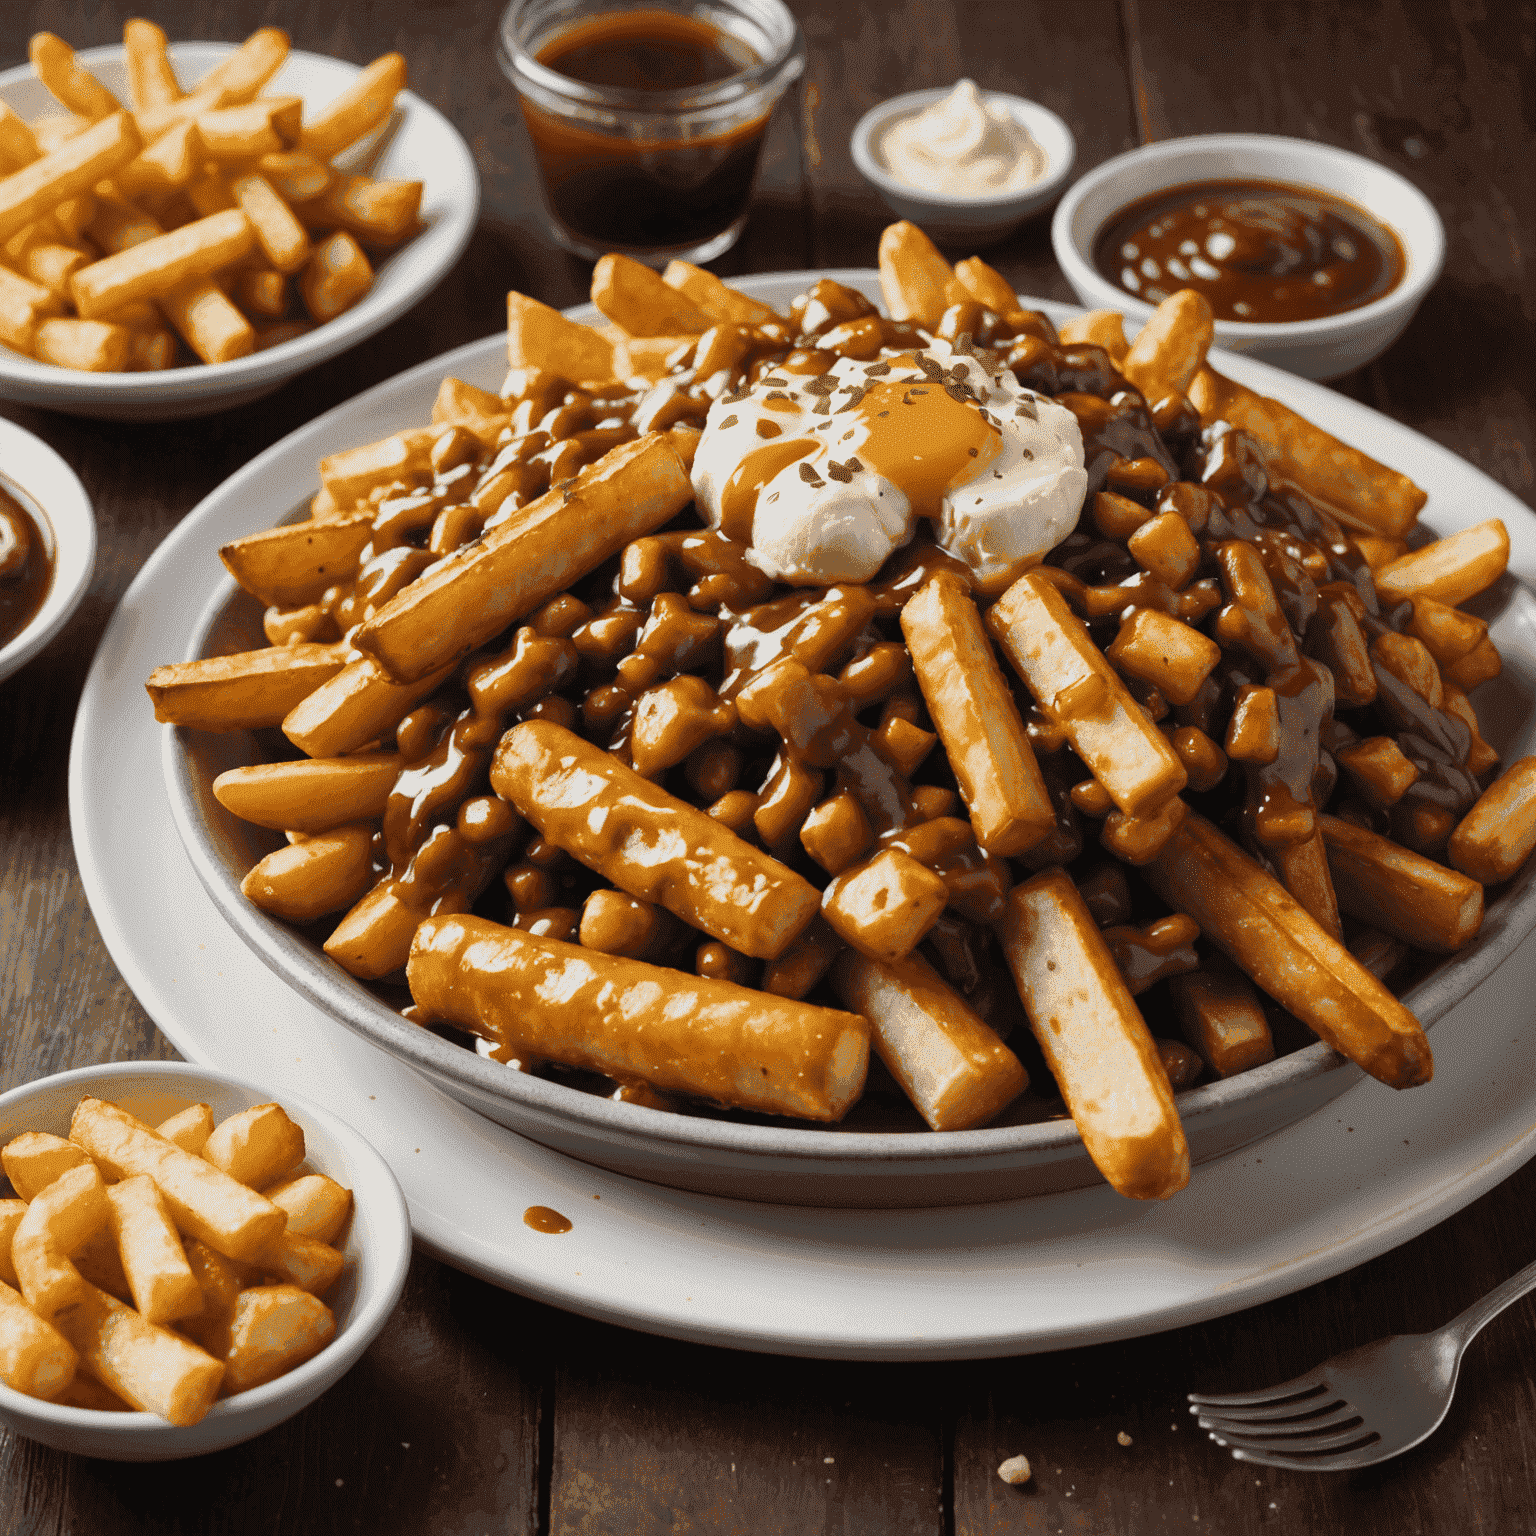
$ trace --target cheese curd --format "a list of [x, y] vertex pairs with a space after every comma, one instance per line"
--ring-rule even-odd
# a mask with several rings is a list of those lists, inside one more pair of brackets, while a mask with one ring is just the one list
[[730, 537], [749, 543], [748, 560], [777, 581], [803, 586], [870, 581], [892, 552], [912, 540], [918, 519], [928, 519], [938, 546], [970, 568], [981, 591], [999, 592], [1061, 541], [1075, 526], [1086, 490], [1082, 438], [1071, 411], [1019, 385], [1006, 368], [990, 374], [979, 358], [935, 339], [925, 351], [900, 353], [870, 363], [840, 358], [828, 373], [809, 377], [777, 370], [711, 406], [692, 471], [699, 514]]

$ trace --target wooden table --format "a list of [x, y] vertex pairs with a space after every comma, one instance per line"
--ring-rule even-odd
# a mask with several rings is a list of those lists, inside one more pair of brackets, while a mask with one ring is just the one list
[[[163, 1469], [74, 1459], [0, 1434], [0, 1531], [78, 1536], [187, 1532], [594, 1533], [885, 1533], [1160, 1532], [1511, 1532], [1536, 1526], [1536, 1308], [1518, 1307], [1484, 1335], [1446, 1425], [1420, 1450], [1365, 1474], [1305, 1476], [1240, 1468], [1195, 1431], [1181, 1394], [1281, 1381], [1339, 1348], [1438, 1323], [1536, 1256], [1531, 1165], [1463, 1212], [1400, 1249], [1339, 1278], [1232, 1318], [1124, 1344], [973, 1365], [852, 1365], [763, 1357], [670, 1342], [588, 1322], [509, 1295], [419, 1256], [399, 1316], [349, 1377], [307, 1413], [244, 1448]], [[780, 107], [751, 223], [721, 273], [871, 263], [886, 211], [854, 171], [846, 145], [855, 118], [884, 95], [970, 76], [1044, 101], [1077, 135], [1080, 171], [1146, 139], [1237, 128], [1318, 138], [1378, 158], [1418, 182], [1442, 210], [1450, 240], [1446, 273], [1399, 344], [1341, 388], [1436, 438], [1533, 502], [1536, 188], [1528, 162], [1533, 14], [1530, 3], [1195, 4], [1195, 0], [1077, 0], [1057, 7], [1006, 0], [860, 0], [859, 5], [794, 0], [810, 49], [805, 89]], [[97, 934], [77, 876], [67, 828], [65, 776], [72, 708], [113, 605], [156, 544], [203, 495], [266, 446], [330, 406], [420, 360], [499, 328], [508, 287], [561, 306], [584, 298], [587, 272], [546, 237], [514, 96], [495, 65], [493, 9], [429, 0], [354, 0], [292, 25], [295, 46], [362, 62], [390, 47], [408, 55], [413, 87], [452, 118], [473, 148], [485, 191], [480, 225], [463, 259], [435, 293], [380, 335], [257, 404], [201, 421], [149, 428], [3, 408], [71, 460], [95, 501], [102, 542], [92, 589], [67, 631], [0, 696], [0, 1086], [95, 1062], [174, 1055], [119, 977]], [[22, 61], [25, 35], [46, 25], [80, 48], [117, 40], [134, 7], [21, 0], [10, 7], [0, 67]], [[172, 37], [237, 39], [290, 9], [250, 0], [163, 0], [156, 14]], [[1041, 218], [989, 256], [1023, 292], [1070, 300]], [[1027, 1489], [1003, 1485], [994, 1467], [1023, 1450], [1037, 1469]]]

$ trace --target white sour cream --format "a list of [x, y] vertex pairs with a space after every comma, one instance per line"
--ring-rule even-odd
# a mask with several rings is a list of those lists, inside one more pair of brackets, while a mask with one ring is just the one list
[[917, 113], [898, 119], [881, 134], [876, 152], [897, 181], [916, 190], [979, 198], [1020, 191], [1043, 179], [1049, 166], [1045, 151], [1002, 102], [988, 101], [970, 79], [961, 79], [948, 96]]

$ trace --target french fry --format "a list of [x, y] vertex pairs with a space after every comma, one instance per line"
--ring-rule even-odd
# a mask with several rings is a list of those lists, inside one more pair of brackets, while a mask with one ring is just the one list
[[301, 150], [278, 151], [262, 157], [257, 162], [256, 169], [289, 205], [319, 197], [336, 179], [338, 174], [332, 167]]
[[592, 328], [567, 319], [562, 313], [520, 293], [508, 292], [508, 359], [512, 368], [541, 368], [573, 381], [610, 380], [615, 377], [614, 344]]
[[63, 1406], [79, 1407], [99, 1412], [133, 1412], [131, 1406], [102, 1384], [84, 1373], [77, 1371], [68, 1386], [52, 1397], [51, 1401]]
[[230, 295], [236, 305], [247, 318], [279, 319], [287, 313], [289, 294], [288, 279], [279, 271], [262, 269], [248, 269], [237, 273]]
[[1273, 1060], [1275, 1048], [1265, 1012], [1255, 989], [1239, 971], [1224, 962], [1218, 967], [1206, 962], [1199, 971], [1169, 979], [1169, 993], [1186, 1039], [1216, 1076], [1226, 1078]]
[[949, 303], [949, 288], [954, 279], [954, 272], [926, 234], [910, 222], [903, 220], [887, 226], [880, 238], [878, 261], [881, 287], [889, 314], [893, 320], [909, 320], [930, 328], [937, 325]]
[[264, 1196], [287, 1213], [287, 1232], [295, 1236], [306, 1237], [320, 1243], [333, 1244], [349, 1217], [352, 1207], [352, 1192], [324, 1174], [299, 1172], [264, 1190]]
[[1430, 1080], [1433, 1068], [1429, 1045], [1415, 1017], [1316, 922], [1286, 889], [1200, 815], [1189, 813], [1163, 853], [1143, 870], [1143, 877], [1169, 906], [1194, 918], [1204, 934], [1262, 988], [1333, 1047], [1391, 1087], [1411, 1087]]
[[363, 69], [351, 85], [320, 110], [304, 128], [299, 148], [321, 161], [329, 160], [387, 119], [396, 97], [406, 84], [406, 61], [397, 51], [379, 57]]
[[432, 423], [458, 425], [472, 432], [485, 448], [492, 447], [502, 427], [508, 424], [510, 417], [508, 404], [502, 397], [452, 377], [444, 377], [432, 410]]
[[168, 57], [166, 35], [160, 27], [147, 20], [134, 18], [124, 24], [124, 61], [132, 107], [136, 113], [178, 101], [184, 95]]
[[329, 493], [338, 509], [348, 510], [377, 486], [397, 482], [409, 484], [431, 477], [431, 450], [439, 434], [437, 430], [423, 428], [400, 431], [374, 443], [342, 451], [319, 461], [319, 477], [322, 488]]
[[122, 197], [162, 199], [177, 189], [186, 187], [198, 173], [206, 152], [195, 121], [190, 120], [174, 126], [148, 146], [143, 152], [118, 171], [113, 179], [117, 191]]
[[6, 241], [64, 200], [86, 192], [141, 153], [142, 141], [127, 113], [117, 112], [63, 143], [58, 148], [0, 180], [0, 241]]
[[[553, 843], [633, 897], [660, 904], [687, 923], [741, 953], [763, 959], [777, 958], [814, 918], [821, 898], [813, 886], [784, 866], [569, 730], [541, 720], [515, 726], [500, 741], [490, 772], [492, 787]], [[677, 849], [674, 858], [657, 857], [662, 846]]]
[[371, 753], [327, 759], [306, 759], [233, 768], [215, 777], [213, 794], [228, 811], [246, 821], [275, 830], [320, 833], [348, 823], [377, 820], [383, 813], [402, 764], [397, 753]]
[[109, 1174], [119, 1179], [145, 1172], [154, 1180], [179, 1230], [236, 1259], [245, 1260], [267, 1247], [286, 1227], [284, 1212], [202, 1159], [189, 1154], [116, 1105], [88, 1097], [77, 1106], [71, 1123], [71, 1139], [80, 1144]]
[[1041, 873], [1011, 892], [999, 936], [1033, 1031], [1095, 1165], [1118, 1193], [1137, 1199], [1166, 1199], [1189, 1182], [1189, 1149], [1157, 1049], [1109, 951], [1071, 878], [1058, 868]]
[[282, 525], [245, 536], [220, 548], [220, 559], [238, 583], [265, 605], [291, 609], [317, 601], [328, 587], [349, 579], [357, 574], [359, 554], [371, 539], [374, 516], [372, 509], [323, 522], [310, 520]]
[[392, 731], [415, 704], [437, 690], [452, 675], [452, 665], [430, 673], [416, 682], [403, 684], [390, 681], [376, 661], [366, 658], [350, 663], [303, 698], [281, 722], [284, 733], [301, 751], [314, 758], [342, 756]]
[[135, 1306], [146, 1323], [167, 1324], [200, 1310], [203, 1304], [201, 1289], [188, 1264], [171, 1218], [152, 1178], [138, 1174], [116, 1183], [107, 1190], [111, 1226]]
[[943, 743], [981, 847], [1003, 857], [1018, 854], [1037, 844], [1055, 825], [1054, 811], [1015, 704], [970, 595], [959, 579], [935, 577], [903, 607], [900, 620], [917, 680], [937, 732]]
[[717, 322], [752, 325], [777, 318], [771, 307], [730, 287], [707, 270], [679, 260], [672, 260], [662, 274], [663, 282], [680, 292], [697, 308]]
[[309, 836], [304, 841], [274, 850], [250, 869], [241, 882], [242, 893], [262, 910], [294, 922], [308, 922], [326, 914], [353, 906], [367, 891], [374, 880], [371, 859], [374, 829], [371, 823], [360, 823]]
[[365, 254], [350, 234], [340, 230], [326, 239], [313, 249], [299, 279], [299, 291], [308, 312], [319, 323], [334, 318], [360, 300], [372, 285], [373, 271]]
[[445, 665], [502, 631], [513, 619], [530, 612], [630, 542], [669, 521], [692, 497], [692, 483], [675, 449], [663, 434], [653, 434], [615, 448], [578, 473], [573, 483], [554, 488], [469, 547], [448, 558], [399, 593], [357, 631], [354, 644], [377, 659], [392, 678], [409, 682]]
[[1069, 345], [1089, 344], [1101, 347], [1117, 367], [1125, 361], [1130, 345], [1124, 334], [1124, 318], [1119, 311], [1099, 309], [1065, 320], [1058, 329], [1063, 343]]
[[401, 899], [395, 881], [385, 877], [370, 890], [343, 916], [323, 945], [324, 952], [352, 975], [365, 980], [376, 980], [403, 970], [409, 957], [412, 940], [424, 914]]
[[1104, 652], [1118, 669], [1153, 685], [1172, 705], [1190, 704], [1221, 659], [1221, 647], [1200, 631], [1157, 609], [1137, 607], [1121, 626], [1120, 631]]
[[[956, 263], [954, 267], [954, 283], [969, 297], [1000, 316], [1019, 310], [1019, 300], [1011, 284], [999, 273], [979, 258], [974, 256]], [[946, 297], [953, 301], [955, 292], [951, 289]]]
[[57, 99], [70, 111], [94, 123], [122, 110], [121, 104], [77, 59], [73, 49], [59, 37], [46, 31], [32, 35], [29, 46], [29, 59], [37, 76]]
[[73, 275], [71, 288], [77, 310], [83, 318], [94, 318], [139, 299], [160, 297], [192, 279], [202, 278], [250, 253], [256, 241], [249, 219], [236, 209], [206, 217], [89, 265]]
[[0, 103], [0, 175], [7, 175], [40, 158], [41, 152], [33, 130], [8, 104]]
[[633, 337], [697, 335], [711, 328], [713, 317], [693, 303], [684, 292], [665, 283], [655, 271], [632, 258], [611, 253], [601, 258], [594, 268], [591, 285], [591, 301], [608, 318]]
[[1077, 753], [1124, 814], [1139, 817], [1157, 810], [1184, 787], [1188, 776], [1177, 755], [1129, 693], [1056, 586], [1032, 571], [1019, 579], [988, 612], [988, 626], [1048, 717], [1061, 725]]
[[310, 241], [302, 225], [268, 180], [257, 172], [233, 175], [229, 182], [230, 194], [249, 220], [263, 255], [277, 272], [286, 274], [296, 272], [305, 265], [310, 253]]
[[860, 954], [847, 953], [838, 961], [833, 974], [838, 995], [845, 1007], [869, 1021], [874, 1049], [933, 1131], [964, 1130], [987, 1123], [1028, 1086], [1028, 1074], [1018, 1059], [920, 956], [914, 953], [895, 963], [878, 962]]
[[83, 1280], [122, 1301], [131, 1301], [131, 1290], [118, 1252], [116, 1240], [109, 1224], [99, 1229], [73, 1254], [72, 1259]]
[[225, 1391], [233, 1395], [281, 1376], [321, 1351], [335, 1335], [334, 1314], [315, 1297], [291, 1285], [256, 1286], [238, 1293], [228, 1327], [228, 1344], [225, 1356]]
[[278, 1282], [293, 1285], [315, 1296], [322, 1296], [334, 1286], [345, 1268], [345, 1259], [337, 1250], [325, 1243], [286, 1230], [255, 1259], [255, 1267]]
[[1374, 573], [1378, 593], [1387, 604], [1428, 597], [1452, 608], [1492, 586], [1508, 567], [1509, 537], [1502, 519], [1493, 518], [1433, 541], [1394, 560]]
[[1123, 359], [1120, 370], [1151, 404], [1170, 394], [1185, 394], [1214, 340], [1214, 321], [1210, 304], [1197, 290], [1181, 289], [1162, 301], [1143, 327]]
[[293, 204], [294, 214], [310, 229], [339, 229], [372, 246], [393, 246], [404, 239], [416, 229], [424, 185], [418, 180], [378, 180], [362, 175], [338, 175], [316, 196]]
[[0, 1153], [5, 1174], [23, 1201], [31, 1201], [63, 1174], [88, 1163], [91, 1159], [79, 1147], [63, 1138], [43, 1132], [25, 1132], [10, 1141]]
[[193, 1155], [200, 1155], [215, 1122], [209, 1105], [200, 1103], [191, 1105], [156, 1126], [156, 1132]]
[[900, 849], [888, 848], [836, 876], [822, 895], [822, 916], [838, 937], [870, 958], [892, 963], [907, 957], [941, 916], [950, 896], [941, 876]]
[[277, 727], [297, 704], [345, 665], [346, 646], [301, 643], [157, 667], [145, 684], [159, 722], [219, 732]]
[[198, 1240], [190, 1240], [185, 1245], [185, 1257], [199, 1285], [202, 1303], [199, 1312], [182, 1319], [178, 1329], [216, 1359], [222, 1360], [228, 1350], [230, 1325], [239, 1293], [258, 1279], [257, 1272], [249, 1266], [231, 1259]]
[[407, 970], [413, 995], [425, 1019], [446, 1021], [498, 1042], [517, 1045], [538, 1056], [718, 1102], [819, 1121], [839, 1120], [862, 1089], [867, 1066], [868, 1026], [860, 1017], [551, 940], [464, 915], [426, 918], [417, 932]]
[[109, 1221], [106, 1187], [95, 1163], [89, 1162], [63, 1173], [32, 1199], [13, 1236], [11, 1254], [20, 1289], [30, 1307], [46, 1322], [81, 1302], [86, 1285], [69, 1256]]
[[33, 351], [38, 360], [59, 366], [88, 372], [118, 372], [127, 369], [131, 347], [131, 334], [123, 327], [97, 320], [58, 317], [41, 320], [33, 337]]
[[228, 105], [251, 100], [282, 66], [289, 52], [289, 37], [281, 29], [265, 27], [251, 34], [235, 52], [222, 61], [197, 83], [196, 95], [206, 98], [216, 98]]
[[203, 1157], [241, 1183], [253, 1188], [261, 1188], [277, 1180], [303, 1160], [305, 1153], [304, 1132], [277, 1103], [269, 1103], [250, 1107], [221, 1121], [207, 1140], [202, 1153]]
[[27, 1210], [27, 1202], [20, 1199], [0, 1199], [0, 1281], [16, 1288], [19, 1284], [11, 1255], [11, 1250], [15, 1232]]
[[295, 147], [301, 130], [302, 97], [281, 96], [200, 112], [195, 119], [198, 135], [208, 158], [217, 161], [247, 160]]
[[30, 354], [40, 324], [44, 318], [58, 313], [63, 307], [58, 297], [42, 285], [22, 276], [6, 266], [0, 265], [0, 341], [18, 351]]
[[1513, 876], [1536, 846], [1536, 757], [1527, 756], [1510, 765], [1482, 795], [1457, 826], [1447, 845], [1447, 857], [1454, 868], [1485, 884], [1496, 884]]
[[40, 285], [62, 302], [67, 297], [69, 278], [92, 258], [78, 246], [42, 238], [39, 232], [42, 226], [34, 224], [6, 246], [9, 255], [20, 241], [21, 247], [14, 257], [19, 274]]
[[158, 1414], [173, 1424], [183, 1426], [198, 1423], [211, 1407], [224, 1374], [224, 1365], [172, 1331], [145, 1321], [136, 1311], [93, 1286], [87, 1286], [81, 1302], [60, 1318], [60, 1330], [78, 1353], [81, 1368], [133, 1408]]
[[163, 328], [150, 332], [129, 331], [129, 348], [128, 367], [130, 371], [160, 371], [175, 365], [178, 344], [173, 333]]
[[75, 1374], [78, 1358], [74, 1349], [57, 1329], [38, 1315], [10, 1285], [0, 1280], [0, 1380], [15, 1391], [38, 1398], [55, 1398], [68, 1387]]

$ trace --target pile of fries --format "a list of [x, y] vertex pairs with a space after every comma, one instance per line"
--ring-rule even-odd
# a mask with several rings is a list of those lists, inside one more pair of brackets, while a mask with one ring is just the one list
[[0, 1200], [0, 1379], [17, 1391], [63, 1404], [100, 1410], [153, 1412], [177, 1425], [197, 1424], [216, 1400], [275, 1379], [319, 1352], [335, 1336], [335, 1316], [320, 1298], [338, 1281], [346, 1262], [332, 1244], [351, 1215], [351, 1193], [322, 1174], [303, 1171], [304, 1133], [277, 1104], [258, 1105], [215, 1124], [209, 1105], [193, 1104], [154, 1128], [107, 1101], [84, 1098], [75, 1110], [68, 1138], [26, 1131], [0, 1150], [0, 1162], [18, 1198]]
[[[1501, 577], [1509, 542], [1497, 520], [1427, 544], [1415, 519], [1425, 496], [1404, 477], [1207, 366], [1212, 317], [1199, 295], [1175, 294], [1129, 346], [1118, 314], [1094, 313], [1057, 330], [977, 258], [952, 267], [905, 222], [880, 242], [885, 318], [859, 294], [823, 279], [783, 315], [681, 262], [660, 276], [620, 256], [597, 264], [592, 297], [610, 324], [589, 329], [518, 293], [509, 296], [509, 376], [498, 395], [446, 378], [428, 425], [323, 460], [310, 518], [229, 544], [223, 562], [265, 609], [266, 649], [158, 668], [147, 684], [161, 721], [215, 732], [280, 727], [291, 756], [226, 772], [213, 788], [227, 810], [288, 839], [249, 871], [243, 890], [263, 910], [314, 929], [332, 960], [367, 982], [409, 981], [412, 1017], [523, 1071], [577, 1073], [622, 1100], [839, 1120], [865, 1091], [871, 1043], [882, 1064], [873, 1092], [901, 1092], [934, 1131], [1069, 1111], [1108, 1182], [1131, 1197], [1166, 1197], [1187, 1182], [1189, 1159], [1173, 1090], [1269, 1062], [1286, 1016], [1290, 1047], [1317, 1035], [1394, 1087], [1426, 1082], [1433, 1068], [1423, 1029], [1385, 984], [1415, 951], [1450, 954], [1478, 933], [1485, 885], [1509, 879], [1536, 843], [1536, 758], [1498, 777], [1467, 694], [1500, 667], [1484, 621], [1460, 607]], [[710, 405], [756, 383], [805, 389], [842, 357], [872, 361], [925, 347], [939, 337], [1075, 413], [1090, 487], [1076, 531], [993, 601], [923, 533], [863, 585], [781, 588], [693, 511], [689, 465]]]
[[364, 248], [389, 249], [416, 232], [423, 184], [342, 173], [332, 160], [388, 120], [406, 75], [401, 55], [387, 53], [361, 72], [352, 86], [306, 121], [301, 97], [259, 94], [289, 54], [287, 34], [263, 27], [186, 93], [175, 76], [160, 27], [131, 19], [123, 30], [131, 105], [126, 109], [52, 33], [31, 39], [30, 62], [66, 113], [28, 123], [0, 103], [0, 344], [44, 362], [92, 372], [149, 371], [178, 366], [181, 340], [203, 364], [228, 362], [293, 338], [347, 310], [369, 291], [374, 271]]

